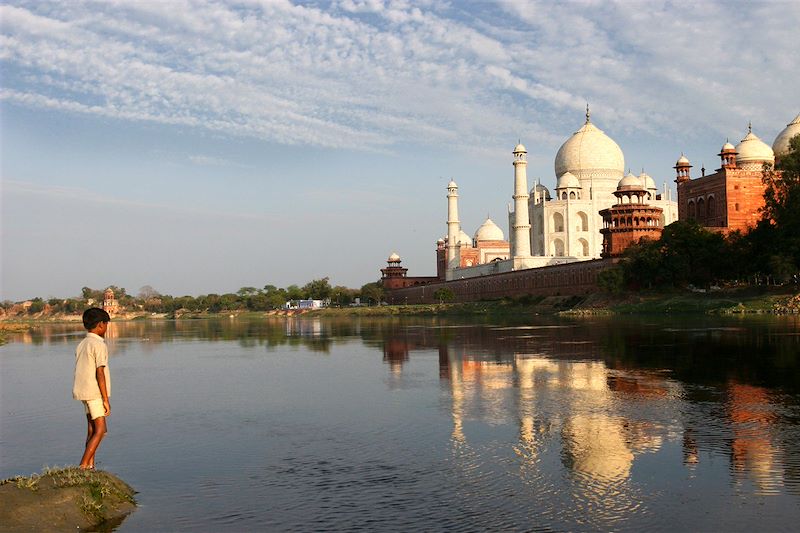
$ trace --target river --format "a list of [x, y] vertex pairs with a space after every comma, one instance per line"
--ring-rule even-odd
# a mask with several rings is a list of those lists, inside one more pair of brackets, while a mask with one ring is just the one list
[[[448, 319], [244, 319], [112, 322], [107, 338], [113, 384], [109, 433], [98, 451], [98, 467], [118, 474], [138, 491], [139, 508], [117, 527], [118, 531], [305, 531], [316, 530], [447, 531], [768, 531], [794, 530], [800, 520], [800, 322], [796, 317], [622, 317], [577, 319], [535, 318], [501, 323]], [[78, 325], [53, 325], [15, 336], [0, 351], [0, 477], [33, 473], [45, 466], [75, 464], [81, 455], [85, 429], [81, 405], [70, 397], [75, 344], [84, 336]]]

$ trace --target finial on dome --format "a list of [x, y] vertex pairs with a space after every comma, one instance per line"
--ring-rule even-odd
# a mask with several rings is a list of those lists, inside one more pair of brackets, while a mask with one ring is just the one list
[[752, 133], [752, 123], [750, 120], [748, 123], [748, 132], [751, 133]]
[[704, 164], [702, 164], [701, 169], [702, 176], [705, 176], [705, 174], [706, 168], [705, 170]]
[[587, 101], [586, 108], [586, 124], [590, 123], [590, 111], [588, 102]]

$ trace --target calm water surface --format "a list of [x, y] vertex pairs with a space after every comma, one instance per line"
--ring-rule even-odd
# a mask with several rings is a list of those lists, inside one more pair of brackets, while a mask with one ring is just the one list
[[[800, 325], [794, 318], [626, 318], [570, 320], [540, 319], [510, 325], [438, 320], [262, 320], [142, 321], [113, 323], [108, 336], [113, 384], [109, 433], [98, 454], [98, 466], [116, 473], [137, 489], [140, 507], [119, 526], [117, 531], [294, 531], [327, 530], [566, 531], [795, 530], [800, 520]], [[16, 337], [0, 350], [0, 477], [32, 473], [47, 465], [74, 464], [80, 458], [85, 430], [81, 405], [70, 398], [74, 347], [83, 335], [78, 326], [53, 325]]]

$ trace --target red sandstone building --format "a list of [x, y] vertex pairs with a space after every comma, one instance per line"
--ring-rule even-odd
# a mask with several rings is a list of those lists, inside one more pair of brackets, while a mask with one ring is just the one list
[[718, 155], [721, 159], [721, 167], [712, 174], [706, 175], [703, 168], [701, 176], [693, 179], [690, 174], [691, 165], [689, 159], [682, 155], [675, 164], [678, 198], [679, 220], [694, 220], [711, 230], [723, 232], [744, 231], [755, 226], [760, 218], [764, 202], [763, 196], [765, 188], [762, 179], [765, 166], [774, 167], [775, 160], [788, 152], [790, 139], [800, 133], [800, 114], [776, 137], [772, 148], [756, 136], [749, 126], [747, 134], [736, 147], [726, 141]]
[[620, 257], [627, 248], [643, 239], [657, 240], [661, 236], [662, 228], [663, 210], [659, 207], [649, 205], [644, 202], [649, 192], [643, 187], [641, 180], [630, 174], [621, 180], [614, 195], [619, 201], [610, 208], [599, 211], [603, 221], [603, 227], [600, 231], [603, 236], [603, 248], [602, 257], [607, 258]]

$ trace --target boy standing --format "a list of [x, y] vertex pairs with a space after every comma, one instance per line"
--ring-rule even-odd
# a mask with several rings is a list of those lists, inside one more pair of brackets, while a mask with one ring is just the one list
[[83, 314], [83, 324], [88, 333], [76, 348], [76, 361], [73, 391], [73, 398], [82, 401], [86, 415], [88, 426], [85, 448], [80, 464], [81, 469], [94, 469], [95, 453], [106, 432], [106, 418], [110, 413], [109, 399], [111, 390], [110, 375], [108, 371], [108, 352], [104, 339], [110, 318], [107, 312], [99, 308], [89, 308]]

